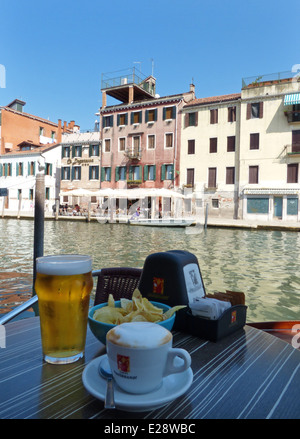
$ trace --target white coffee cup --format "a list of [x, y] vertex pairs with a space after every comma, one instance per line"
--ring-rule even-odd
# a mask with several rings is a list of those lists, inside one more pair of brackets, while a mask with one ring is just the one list
[[[177, 348], [172, 348], [172, 342], [173, 338], [171, 332], [159, 324], [147, 322], [131, 322], [119, 325], [110, 330], [107, 334], [107, 345], [106, 343], [107, 354], [114, 379], [120, 388], [126, 392], [139, 394], [151, 392], [161, 386], [164, 377], [168, 375], [182, 372], [189, 368], [191, 363], [191, 358], [189, 354], [186, 350]], [[175, 361], [175, 357], [179, 357], [182, 361]]]

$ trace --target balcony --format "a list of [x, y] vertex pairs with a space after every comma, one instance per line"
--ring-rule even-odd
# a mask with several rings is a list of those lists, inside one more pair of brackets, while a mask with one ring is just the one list
[[115, 72], [102, 74], [101, 83], [101, 90], [106, 92], [106, 94], [122, 102], [128, 102], [129, 96], [129, 88], [134, 88], [134, 100], [140, 100], [154, 98], [155, 96], [155, 79], [151, 76], [145, 76], [142, 72], [138, 71], [134, 68]]
[[285, 145], [285, 151], [287, 156], [298, 156], [300, 159], [300, 144], [291, 144], [289, 145]]
[[300, 111], [291, 111], [287, 110], [283, 112], [287, 118], [288, 123], [291, 123], [300, 122]]
[[142, 155], [142, 153], [141, 149], [131, 148], [129, 148], [124, 151], [125, 158], [126, 157], [131, 160], [140, 160]]

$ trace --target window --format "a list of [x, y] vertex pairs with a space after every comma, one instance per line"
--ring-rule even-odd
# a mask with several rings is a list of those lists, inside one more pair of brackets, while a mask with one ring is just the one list
[[23, 164], [24, 163], [20, 162], [16, 164], [16, 176], [22, 176], [23, 174]]
[[150, 149], [155, 149], [155, 135], [151, 134], [152, 135], [148, 135], [147, 140], [147, 148]]
[[269, 210], [269, 198], [248, 198], [247, 201], [247, 213], [258, 214], [268, 214]]
[[105, 139], [104, 142], [104, 151], [105, 153], [109, 153], [110, 152], [111, 144], [111, 139]]
[[134, 111], [136, 112], [131, 112], [131, 124], [138, 124], [142, 122], [142, 111]]
[[56, 138], [56, 134], [55, 131], [51, 131], [51, 139], [55, 140], [54, 139]]
[[12, 164], [10, 163], [6, 163], [2, 166], [4, 166], [4, 175], [5, 177], [10, 176], [12, 176]]
[[171, 106], [173, 107], [164, 107], [163, 110], [163, 120], [171, 120], [176, 118], [176, 106]]
[[99, 145], [90, 145], [89, 148], [89, 154], [90, 158], [92, 156], [99, 156]]
[[174, 175], [174, 168], [173, 164], [165, 164], [161, 166], [161, 180], [172, 180]]
[[150, 110], [146, 110], [145, 115], [145, 122], [153, 122], [157, 121], [157, 109], [152, 109]]
[[82, 146], [80, 145], [75, 145], [77, 146], [73, 146], [73, 157], [82, 157]]
[[125, 146], [126, 138], [124, 137], [120, 138], [119, 139], [119, 151], [125, 151]]
[[126, 113], [121, 113], [123, 114], [118, 114], [117, 117], [117, 125], [120, 126], [124, 126], [128, 124], [128, 114]]
[[45, 163], [45, 175], [50, 175], [48, 176], [52, 175], [52, 164], [50, 163]]
[[227, 152], [234, 152], [235, 150], [235, 136], [228, 136], [227, 139]]
[[218, 123], [218, 109], [214, 109], [210, 110], [210, 124], [214, 124]]
[[72, 180], [81, 180], [81, 167], [79, 166], [74, 166], [72, 169]]
[[186, 113], [185, 116], [185, 127], [192, 126], [197, 126], [198, 124], [198, 112], [194, 112], [190, 113]]
[[138, 156], [140, 151], [140, 136], [133, 136], [133, 154], [134, 156]]
[[193, 187], [194, 185], [194, 168], [190, 168], [188, 169], [187, 170], [187, 179], [186, 184]]
[[61, 179], [64, 180], [70, 180], [70, 167], [62, 167], [61, 170]]
[[125, 179], [126, 181], [126, 166], [117, 166], [115, 169], [115, 180], [116, 182], [120, 180], [124, 181]]
[[145, 165], [144, 168], [144, 179], [147, 180], [155, 180], [156, 178], [156, 165]]
[[257, 166], [249, 166], [249, 184], [258, 184], [258, 177], [259, 167]]
[[39, 134], [40, 136], [44, 136], [44, 127], [39, 127]]
[[195, 139], [191, 139], [189, 140], [188, 141], [188, 154], [195, 154]]
[[105, 167], [101, 168], [101, 181], [111, 181], [111, 168], [109, 167]]
[[139, 165], [130, 166], [129, 173], [129, 180], [138, 181], [142, 179], [142, 167]]
[[103, 128], [108, 128], [113, 126], [113, 115], [109, 115], [111, 116], [103, 116], [103, 120], [102, 122]]
[[298, 213], [298, 198], [287, 197], [287, 215], [297, 215]]
[[236, 106], [231, 106], [233, 107], [228, 107], [228, 122], [235, 122], [236, 120]]
[[249, 103], [247, 104], [247, 108], [246, 119], [261, 118], [263, 117], [263, 102], [258, 102], [260, 103]]
[[50, 189], [51, 188], [47, 187], [45, 189], [45, 198], [46, 200], [50, 200]]
[[234, 184], [235, 182], [235, 167], [226, 167], [226, 184]]
[[250, 135], [250, 150], [259, 149], [259, 133], [253, 133], [251, 134]]
[[208, 168], [208, 187], [211, 188], [216, 188], [216, 176], [217, 168]]
[[293, 130], [292, 133], [292, 152], [300, 152], [300, 130]]
[[70, 146], [63, 146], [62, 149], [62, 158], [69, 158], [70, 156]]
[[31, 202], [34, 198], [34, 190], [33, 189], [29, 189], [29, 199]]
[[287, 164], [287, 183], [298, 183], [298, 163]]
[[170, 148], [173, 147], [173, 133], [166, 133], [165, 136], [165, 146], [166, 148]]
[[28, 175], [35, 175], [35, 162], [28, 162]]
[[217, 153], [217, 138], [210, 138], [210, 148], [209, 152], [212, 153]]
[[92, 180], [98, 180], [99, 178], [99, 166], [89, 166], [89, 179]]
[[215, 208], [219, 208], [219, 199], [212, 199], [212, 207]]

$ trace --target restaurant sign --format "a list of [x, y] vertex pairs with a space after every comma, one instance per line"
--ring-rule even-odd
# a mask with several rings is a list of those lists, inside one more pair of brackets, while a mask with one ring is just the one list
[[8, 196], [8, 189], [6, 188], [0, 188], [0, 196]]

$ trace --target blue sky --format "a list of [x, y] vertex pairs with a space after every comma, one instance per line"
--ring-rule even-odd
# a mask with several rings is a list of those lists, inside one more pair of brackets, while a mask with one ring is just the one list
[[205, 0], [126, 0], [0, 0], [0, 63], [5, 69], [5, 88], [0, 88], [0, 105], [6, 105], [16, 98], [26, 101], [25, 111], [56, 122], [60, 118], [67, 121], [74, 120], [84, 129], [93, 128], [95, 119], [95, 114], [101, 105], [101, 74], [135, 67], [148, 76], [153, 71], [157, 82], [156, 91], [162, 96], [188, 91], [192, 78], [196, 87], [196, 98], [240, 92], [242, 77], [246, 77], [291, 70], [294, 65], [300, 64], [299, 39], [300, 0], [292, 0], [288, 2], [264, 0]]

